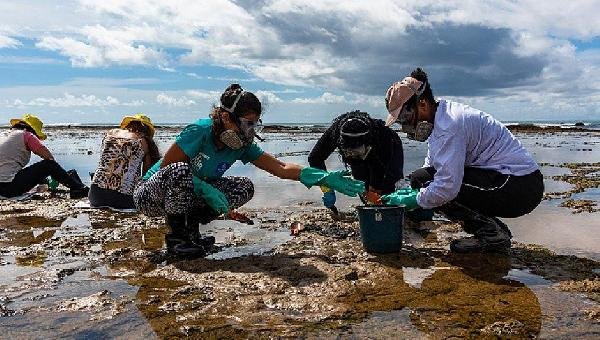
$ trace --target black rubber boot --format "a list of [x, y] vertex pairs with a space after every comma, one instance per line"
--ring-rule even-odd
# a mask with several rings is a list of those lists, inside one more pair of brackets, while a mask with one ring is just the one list
[[189, 235], [191, 240], [195, 243], [200, 245], [206, 249], [208, 249], [214, 245], [215, 241], [214, 236], [202, 236], [199, 231], [199, 224], [206, 224], [213, 220], [217, 217], [216, 215], [213, 219], [209, 216], [202, 216], [205, 214], [194, 213], [190, 213], [186, 215], [186, 229]]
[[77, 199], [87, 197], [89, 192], [89, 187], [85, 186], [81, 180], [76, 170], [72, 169], [67, 171], [67, 173], [71, 179], [72, 184], [68, 187], [70, 188], [69, 195], [71, 199]]
[[498, 219], [493, 217], [486, 216], [455, 202], [451, 202], [440, 209], [450, 220], [463, 220], [463, 227], [466, 232], [474, 234], [473, 237], [464, 238], [452, 241], [450, 245], [450, 249], [455, 252], [460, 253], [490, 252], [505, 253], [509, 251], [511, 246], [511, 234], [507, 226]]
[[167, 215], [166, 221], [170, 228], [171, 232], [165, 236], [165, 241], [167, 248], [167, 252], [172, 255], [186, 257], [203, 257], [206, 253], [204, 248], [202, 245], [198, 244], [193, 241], [186, 225], [186, 214], [177, 214], [175, 215]]

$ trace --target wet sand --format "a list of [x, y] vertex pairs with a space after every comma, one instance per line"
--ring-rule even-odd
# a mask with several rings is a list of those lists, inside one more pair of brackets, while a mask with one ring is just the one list
[[[405, 225], [403, 250], [398, 254], [380, 255], [366, 253], [362, 247], [358, 223], [351, 213], [358, 200], [339, 197], [338, 206], [351, 215], [347, 221], [336, 221], [320, 205], [319, 189], [307, 190], [300, 184], [280, 181], [250, 167], [233, 167], [230, 173], [249, 176], [256, 182], [256, 197], [242, 210], [255, 220], [253, 227], [230, 221], [216, 221], [203, 227], [203, 231], [217, 236], [217, 249], [206, 259], [186, 260], [170, 258], [163, 253], [164, 220], [136, 214], [118, 214], [108, 211], [73, 208], [74, 200], [42, 194], [43, 199], [24, 202], [0, 202], [0, 287], [0, 326], [9, 338], [56, 337], [168, 337], [232, 338], [299, 337], [305, 338], [478, 337], [566, 337], [591, 338], [600, 336], [600, 213], [560, 207], [567, 200], [583, 197], [597, 203], [594, 187], [596, 173], [589, 170], [600, 153], [600, 146], [591, 136], [576, 134], [564, 139], [533, 135], [522, 140], [542, 164], [549, 198], [530, 215], [507, 221], [515, 237], [510, 255], [459, 255], [448, 253], [449, 241], [463, 234], [459, 226], [436, 217], [436, 221]], [[316, 136], [275, 133], [268, 135], [265, 148], [287, 159], [302, 162]], [[82, 139], [63, 154], [64, 158], [80, 165], [93, 164], [93, 138]], [[407, 172], [419, 166], [423, 146], [409, 141], [405, 146]], [[557, 144], [566, 149], [582, 149], [589, 146], [593, 151], [570, 151], [562, 158], [556, 155]], [[296, 238], [288, 235], [291, 224], [300, 223], [303, 229]], [[333, 156], [329, 166], [341, 166]], [[158, 136], [167, 145], [170, 136]]]

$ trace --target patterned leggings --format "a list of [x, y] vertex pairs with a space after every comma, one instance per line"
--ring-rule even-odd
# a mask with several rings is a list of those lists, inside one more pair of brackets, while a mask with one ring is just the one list
[[[196, 196], [193, 191], [192, 174], [190, 164], [183, 162], [176, 162], [161, 169], [146, 181], [142, 182], [135, 188], [133, 196], [135, 205], [139, 211], [149, 216], [161, 216], [173, 214], [194, 213], [210, 212], [214, 214], [213, 210], [207, 205], [204, 199]], [[248, 202], [254, 196], [254, 185], [247, 177], [223, 177], [215, 179], [210, 179], [206, 181], [222, 192], [226, 196], [230, 209], [236, 209]]]

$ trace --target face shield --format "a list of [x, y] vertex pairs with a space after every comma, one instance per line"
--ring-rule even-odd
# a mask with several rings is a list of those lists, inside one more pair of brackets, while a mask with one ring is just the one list
[[261, 120], [255, 121], [244, 118], [239, 118], [239, 124], [241, 135], [244, 140], [247, 144], [253, 143], [254, 137], [258, 137], [258, 133], [262, 132], [263, 125]]

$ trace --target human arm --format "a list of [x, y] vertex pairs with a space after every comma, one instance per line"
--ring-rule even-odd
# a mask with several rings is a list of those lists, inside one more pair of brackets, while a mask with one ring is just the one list
[[309, 166], [324, 170], [326, 170], [325, 160], [334, 152], [337, 144], [336, 132], [336, 124], [334, 124], [328, 128], [319, 139], [313, 147], [308, 157]]
[[43, 159], [48, 160], [54, 160], [52, 153], [43, 145], [37, 136], [30, 132], [26, 131], [23, 136], [24, 136], [24, 142], [27, 149], [37, 155]]
[[299, 180], [300, 174], [303, 167], [297, 164], [284, 162], [276, 158], [272, 155], [264, 151], [257, 159], [252, 162], [255, 166], [280, 178], [283, 179]]
[[163, 168], [168, 165], [174, 163], [180, 162], [184, 162], [189, 163], [190, 159], [181, 148], [177, 143], [173, 143], [166, 152], [163, 158], [161, 163], [160, 168]]
[[463, 130], [448, 132], [430, 141], [428, 156], [430, 163], [436, 170], [433, 181], [425, 188], [421, 189], [417, 197], [417, 201], [420, 206], [426, 209], [438, 207], [447, 203], [456, 198], [460, 190], [464, 175], [464, 170], [466, 154], [466, 139]]
[[359, 193], [364, 192], [364, 183], [350, 178], [348, 173], [340, 171], [329, 172], [319, 169], [311, 167], [303, 167], [297, 164], [283, 162], [268, 153], [264, 153], [254, 161], [252, 163], [261, 169], [266, 171], [282, 179], [290, 179], [299, 181], [309, 188], [315, 185], [324, 185], [334, 190], [350, 196], [355, 196]]
[[403, 174], [404, 158], [402, 141], [396, 132], [390, 128], [385, 126], [381, 120], [375, 120], [377, 128], [373, 137], [373, 148], [367, 160], [369, 172], [369, 192], [374, 200], [370, 200], [367, 198], [370, 202], [377, 203], [378, 194], [388, 194], [395, 190], [397, 182], [403, 180]]

